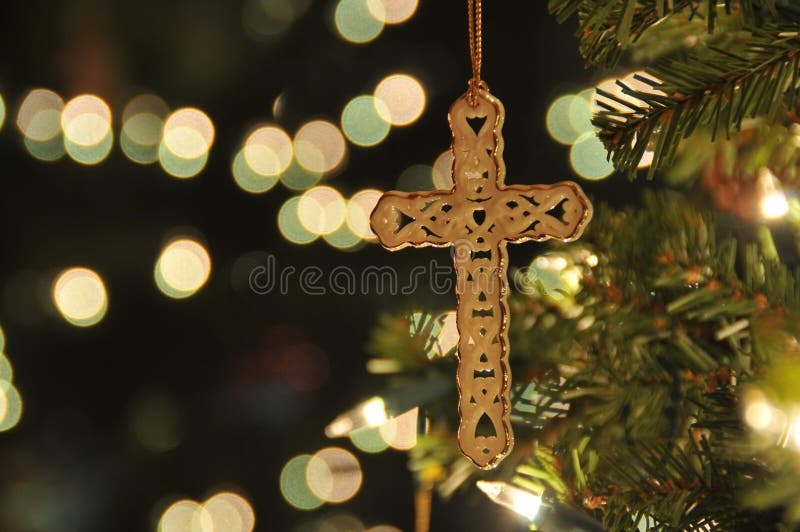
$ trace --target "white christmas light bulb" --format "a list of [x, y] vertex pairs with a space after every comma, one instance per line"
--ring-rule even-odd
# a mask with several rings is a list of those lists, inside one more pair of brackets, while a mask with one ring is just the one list
[[759, 192], [761, 214], [766, 219], [777, 219], [786, 215], [789, 210], [789, 205], [785, 194], [779, 181], [768, 168], [763, 168], [759, 171], [759, 175], [757, 184]]
[[535, 494], [505, 482], [477, 481], [476, 486], [488, 496], [494, 503], [512, 510], [518, 514], [526, 518], [529, 522], [533, 522], [539, 513], [542, 503], [541, 494]]

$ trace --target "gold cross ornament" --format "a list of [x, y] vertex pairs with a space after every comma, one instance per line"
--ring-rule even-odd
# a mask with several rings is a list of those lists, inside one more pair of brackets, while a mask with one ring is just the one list
[[383, 195], [371, 215], [371, 225], [381, 244], [391, 251], [407, 247], [452, 246], [457, 280], [457, 325], [459, 333], [457, 378], [460, 420], [458, 439], [462, 452], [480, 468], [493, 469], [513, 448], [513, 435], [510, 419], [509, 388], [511, 377], [508, 361], [507, 253], [505, 244], [557, 239], [567, 242], [579, 238], [592, 215], [592, 206], [579, 186], [571, 181], [550, 185], [504, 185], [505, 173], [502, 131], [505, 113], [501, 102], [491, 95], [482, 81], [470, 84], [470, 90], [453, 104], [448, 115], [452, 133], [453, 175], [454, 187], [450, 190], [410, 193], [391, 191]]

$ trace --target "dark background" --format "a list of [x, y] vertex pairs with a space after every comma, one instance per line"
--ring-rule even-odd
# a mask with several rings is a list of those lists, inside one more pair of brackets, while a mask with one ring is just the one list
[[[340, 412], [381, 389], [381, 379], [367, 375], [365, 345], [379, 314], [415, 307], [452, 308], [455, 297], [434, 298], [423, 286], [413, 297], [303, 296], [295, 283], [287, 296], [248, 294], [234, 263], [252, 250], [276, 254], [279, 265], [362, 268], [369, 264], [396, 266], [405, 272], [434, 258], [447, 264], [446, 250], [414, 250], [392, 255], [373, 245], [354, 253], [341, 253], [321, 242], [298, 248], [282, 239], [276, 225], [277, 209], [292, 194], [280, 186], [261, 196], [245, 195], [232, 180], [230, 162], [249, 127], [273, 119], [291, 133], [312, 117], [336, 121], [345, 103], [392, 72], [408, 72], [423, 81], [429, 104], [421, 120], [408, 128], [394, 128], [385, 142], [372, 149], [351, 148], [348, 166], [328, 183], [348, 195], [364, 187], [391, 189], [402, 171], [412, 164], [430, 164], [450, 143], [445, 113], [453, 100], [465, 90], [469, 72], [464, 1], [423, 0], [411, 21], [385, 30], [375, 42], [356, 46], [340, 39], [331, 25], [334, 1], [316, 1], [281, 39], [267, 43], [251, 39], [243, 29], [241, 0], [143, 0], [124, 2], [93, 0], [3, 2], [0, 38], [0, 88], [9, 110], [0, 138], [1, 320], [25, 409], [20, 426], [0, 436], [0, 530], [151, 531], [165, 503], [183, 496], [200, 500], [219, 487], [236, 486], [253, 502], [259, 530], [287, 530], [332, 510], [330, 506], [308, 515], [293, 509], [281, 499], [277, 480], [283, 464], [294, 455], [349, 442], [325, 440], [323, 427]], [[117, 132], [123, 104], [140, 92], [158, 93], [174, 109], [185, 105], [200, 107], [214, 120], [217, 135], [206, 170], [194, 180], [171, 179], [158, 165], [142, 166], [128, 162], [117, 145], [104, 163], [88, 168], [66, 158], [50, 165], [27, 155], [14, 124], [17, 106], [28, 90], [37, 87], [52, 88], [66, 99], [85, 92], [99, 95], [112, 106]], [[530, 0], [485, 1], [485, 80], [506, 105], [506, 159], [509, 183], [547, 183], [575, 177], [568, 166], [568, 150], [550, 140], [543, 125], [546, 108], [559, 93], [581, 90], [603, 75], [584, 72], [573, 36], [574, 22], [560, 27], [546, 12], [546, 2]], [[374, 456], [357, 453], [366, 474], [361, 492], [344, 507], [370, 526], [386, 522], [409, 531], [413, 524], [413, 485], [404, 454], [389, 451]], [[205, 237], [214, 265], [209, 285], [188, 300], [172, 301], [157, 291], [151, 272], [165, 236], [176, 227], [193, 227]], [[74, 265], [92, 266], [107, 282], [109, 313], [99, 325], [84, 330], [68, 325], [50, 308], [49, 287], [55, 272]], [[513, 517], [474, 493], [434, 505], [433, 530], [494, 530], [512, 526]], [[143, 449], [131, 434], [131, 413], [155, 396], [171, 403], [178, 413], [181, 439], [175, 450], [159, 453]], [[318, 389], [302, 393], [285, 384], [286, 355], [296, 349], [316, 353], [316, 365], [288, 369], [327, 377]], [[620, 177], [585, 187], [596, 198], [619, 193]], [[540, 247], [529, 245], [510, 248], [511, 262], [526, 264]], [[272, 102], [284, 92], [283, 113], [273, 118]]]

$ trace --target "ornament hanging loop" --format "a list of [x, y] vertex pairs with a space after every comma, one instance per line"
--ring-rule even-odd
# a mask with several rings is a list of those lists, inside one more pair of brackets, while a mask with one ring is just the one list
[[467, 96], [467, 100], [472, 107], [477, 106], [479, 94], [480, 90], [489, 91], [486, 83], [481, 79], [482, 57], [482, 0], [467, 0], [468, 16], [469, 45], [473, 76], [468, 85], [469, 88]]

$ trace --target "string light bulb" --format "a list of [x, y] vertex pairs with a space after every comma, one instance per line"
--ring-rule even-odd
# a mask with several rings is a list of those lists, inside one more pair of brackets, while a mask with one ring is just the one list
[[787, 199], [780, 182], [770, 170], [766, 168], [761, 168], [758, 175], [757, 186], [759, 194], [759, 205], [762, 216], [766, 219], [771, 220], [777, 219], [786, 215], [789, 210], [789, 205]]
[[508, 483], [496, 481], [485, 481], [481, 480], [476, 482], [476, 486], [494, 503], [509, 509], [522, 516], [531, 523], [535, 521], [539, 514], [542, 504], [542, 493], [533, 493]]
[[333, 438], [344, 437], [354, 430], [367, 427], [376, 427], [381, 425], [388, 421], [389, 417], [384, 400], [377, 396], [369, 399], [342, 414], [332, 421], [325, 429], [325, 433], [328, 438]]

